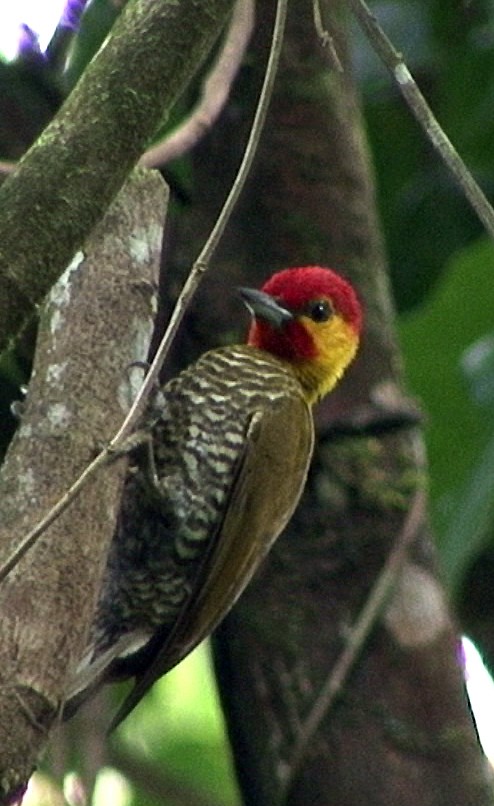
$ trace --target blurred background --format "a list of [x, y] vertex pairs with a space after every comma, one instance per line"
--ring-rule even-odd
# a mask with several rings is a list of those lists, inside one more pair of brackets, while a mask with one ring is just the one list
[[[494, 246], [407, 110], [397, 89], [357, 28], [353, 36], [354, 68], [360, 84], [398, 320], [408, 386], [423, 408], [429, 460], [433, 520], [443, 577], [468, 641], [464, 642], [472, 702], [486, 751], [494, 760], [494, 701], [489, 680], [473, 644], [479, 648], [486, 666], [494, 670], [494, 433]], [[232, 806], [238, 802], [206, 646], [201, 648], [157, 685], [120, 729], [106, 758], [110, 762], [97, 779], [93, 803], [140, 806], [157, 803]], [[494, 4], [488, 0], [445, 3], [441, 0], [399, 0], [371, 4], [381, 24], [405, 59], [443, 127], [488, 197], [494, 200]], [[44, 126], [103, 39], [121, 4], [103, 0], [92, 0], [72, 49], [70, 68], [63, 78], [44, 53], [66, 4], [55, 0], [0, 2], [0, 160], [16, 160]], [[0, 361], [0, 452], [4, 451], [16, 423], [9, 410], [28, 378], [32, 343], [28, 333], [22, 343]], [[65, 748], [75, 773], [65, 777], [65, 802], [83, 804], [85, 796], [76, 773], [85, 766], [77, 743]], [[59, 789], [41, 772], [25, 804], [64, 802]], [[182, 204], [193, 179], [185, 157], [171, 172]], [[68, 769], [56, 746], [46, 770]], [[103, 717], [106, 705], [90, 719]]]

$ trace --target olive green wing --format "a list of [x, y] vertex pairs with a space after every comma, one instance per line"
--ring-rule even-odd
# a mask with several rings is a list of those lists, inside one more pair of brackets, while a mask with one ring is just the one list
[[135, 685], [115, 716], [110, 729], [114, 728], [125, 718], [155, 681], [180, 661], [214, 629], [235, 603], [293, 513], [304, 487], [314, 443], [312, 414], [302, 397], [294, 396], [280, 401], [275, 408], [256, 411], [250, 420], [222, 521], [200, 568], [190, 599], [180, 614], [174, 627], [160, 642], [159, 629], [153, 641], [158, 648], [148, 666], [137, 676]]

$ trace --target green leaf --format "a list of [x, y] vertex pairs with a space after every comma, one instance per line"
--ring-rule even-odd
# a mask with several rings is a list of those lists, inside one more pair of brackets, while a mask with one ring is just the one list
[[441, 544], [441, 555], [445, 578], [454, 595], [459, 593], [464, 575], [493, 534], [494, 514], [494, 435], [492, 436], [463, 489], [455, 499], [455, 506], [451, 514], [450, 522]]
[[462, 368], [470, 388], [470, 396], [475, 403], [482, 407], [488, 407], [487, 411], [494, 414], [494, 331], [469, 346], [462, 356]]
[[[494, 438], [491, 412], [479, 407], [472, 397], [463, 371], [465, 350], [478, 340], [491, 336], [494, 310], [494, 246], [482, 237], [460, 253], [451, 261], [437, 286], [424, 305], [401, 318], [400, 330], [409, 382], [413, 390], [421, 399], [427, 416], [426, 433], [430, 464], [433, 516], [444, 561], [444, 570], [448, 580], [457, 580], [485, 538], [491, 517], [491, 494], [487, 474], [494, 478], [494, 449], [490, 442]], [[481, 507], [479, 497], [484, 496]]]

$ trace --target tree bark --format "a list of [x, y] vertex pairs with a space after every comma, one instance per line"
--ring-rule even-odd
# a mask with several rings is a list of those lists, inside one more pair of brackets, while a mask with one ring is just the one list
[[[98, 451], [116, 432], [135, 394], [131, 366], [134, 361], [146, 361], [154, 320], [155, 297], [166, 197], [163, 180], [147, 171], [138, 171], [125, 186], [90, 239], [85, 253], [79, 252], [52, 291], [42, 311], [33, 375], [19, 428], [9, 448], [0, 479], [0, 565], [6, 561], [14, 547], [70, 486]], [[0, 587], [0, 803], [23, 789], [47, 740], [49, 731], [61, 708], [67, 683], [83, 651], [118, 510], [126, 463], [121, 460], [105, 468], [30, 549]]]
[[[351, 74], [345, 28], [339, 4], [323, 4], [345, 73], [329, 71], [324, 51], [314, 33], [310, 4], [297, 0], [291, 6], [284, 61], [249, 196], [243, 206], [242, 248], [259, 275], [284, 265], [318, 263], [342, 270], [356, 285], [364, 301], [366, 324], [360, 356], [339, 388], [318, 411], [319, 442], [305, 495], [291, 524], [275, 546], [263, 568], [218, 631], [215, 640], [217, 671], [244, 802], [252, 805], [397, 806], [483, 805], [494, 802], [485, 764], [465, 696], [456, 631], [435, 573], [434, 550], [424, 516], [415, 524], [412, 546], [395, 572], [393, 594], [374, 623], [335, 700], [327, 707], [316, 732], [304, 738], [308, 718], [322, 702], [322, 692], [346, 644], [348, 635], [391, 551], [402, 537], [407, 514], [425, 479], [422, 439], [416, 428], [413, 405], [405, 398], [369, 162], [356, 90]], [[259, 15], [267, 28], [273, 3], [264, 0]]]
[[30, 150], [15, 173], [8, 177], [0, 189], [0, 352], [33, 312], [106, 209], [170, 110], [173, 104], [209, 51], [222, 28], [233, 5], [233, 0], [190, 0], [178, 3], [171, 0], [131, 0], [120, 15], [108, 40], [91, 63], [58, 114]]

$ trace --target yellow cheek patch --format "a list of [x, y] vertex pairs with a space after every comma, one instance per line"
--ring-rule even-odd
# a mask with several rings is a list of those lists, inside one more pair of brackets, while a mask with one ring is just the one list
[[299, 360], [291, 364], [306, 393], [307, 401], [313, 403], [332, 390], [356, 354], [359, 340], [355, 330], [339, 315], [335, 314], [326, 322], [318, 323], [305, 316], [300, 317], [299, 321], [310, 334], [317, 354], [312, 358]]

